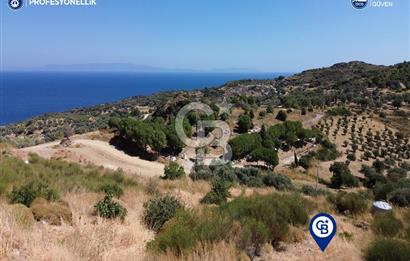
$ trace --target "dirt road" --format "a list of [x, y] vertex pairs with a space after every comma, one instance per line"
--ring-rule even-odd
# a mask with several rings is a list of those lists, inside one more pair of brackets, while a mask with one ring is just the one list
[[116, 169], [120, 168], [126, 172], [132, 174], [147, 176], [151, 177], [163, 175], [164, 169], [164, 165], [160, 163], [143, 160], [138, 157], [130, 156], [119, 150], [105, 141], [88, 139], [86, 137], [78, 136], [72, 138], [72, 144], [66, 148], [59, 145], [59, 142], [53, 142], [31, 147], [21, 149], [20, 152], [23, 152], [24, 157], [27, 157], [27, 153], [36, 153], [45, 158], [58, 158], [73, 162], [76, 162], [86, 164], [92, 164], [115, 170]]

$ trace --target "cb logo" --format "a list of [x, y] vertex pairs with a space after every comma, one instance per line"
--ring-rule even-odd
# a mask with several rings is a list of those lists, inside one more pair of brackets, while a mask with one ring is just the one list
[[14, 10], [16, 10], [22, 7], [22, 0], [9, 0], [8, 3], [9, 7]]
[[[198, 130], [198, 134], [196, 139], [191, 139], [185, 134], [183, 126], [183, 122], [187, 114], [191, 111], [199, 111], [203, 113], [208, 116], [212, 115], [214, 113], [212, 109], [207, 105], [202, 103], [197, 102], [193, 102], [184, 106], [178, 113], [175, 122], [175, 126], [177, 134], [180, 139], [183, 143], [189, 147], [196, 148], [201, 148], [208, 145], [219, 147], [223, 148], [223, 155], [221, 160], [219, 157], [209, 163], [212, 165], [227, 164], [231, 159], [232, 155], [232, 151], [230, 145], [228, 144], [229, 138], [231, 134], [229, 126], [226, 122], [219, 120], [198, 120], [197, 124]], [[210, 133], [205, 137], [205, 128], [215, 128], [221, 130], [221, 137], [216, 137], [214, 134]], [[204, 157], [200, 154], [200, 158]]]
[[355, 7], [357, 9], [364, 9], [362, 8], [366, 7], [368, 0], [351, 0], [351, 2], [354, 8]]

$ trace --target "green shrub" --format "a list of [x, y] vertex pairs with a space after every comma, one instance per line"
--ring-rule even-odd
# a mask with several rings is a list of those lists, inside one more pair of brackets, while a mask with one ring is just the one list
[[[389, 197], [393, 197], [393, 192], [400, 189], [410, 189], [410, 180], [408, 179], [401, 179], [396, 182], [392, 182], [390, 181], [386, 183], [377, 183], [375, 187], [373, 188], [373, 192], [375, 196], [375, 199], [380, 200], [388, 200]], [[400, 193], [400, 194], [405, 195], [407, 193], [403, 190], [404, 194]]]
[[215, 173], [208, 167], [210, 166], [202, 165], [195, 165], [192, 171], [189, 176], [190, 176], [191, 179], [195, 181], [196, 180], [207, 180], [207, 181], [211, 180], [215, 177]]
[[269, 195], [259, 195], [248, 197], [239, 197], [230, 202], [214, 207], [207, 208], [203, 211], [196, 212], [184, 210], [178, 211], [174, 217], [159, 231], [154, 240], [148, 242], [148, 248], [155, 251], [170, 251], [177, 255], [181, 256], [198, 244], [202, 245], [227, 240], [231, 240], [236, 243], [238, 247], [245, 251], [251, 257], [257, 255], [262, 244], [266, 242], [271, 242], [273, 246], [277, 246], [277, 243], [285, 238], [289, 229], [289, 225], [298, 226], [305, 226], [308, 221], [308, 214], [306, 210], [306, 201], [296, 194], [288, 195], [271, 194]]
[[334, 188], [341, 188], [339, 187], [344, 186], [353, 187], [358, 186], [358, 180], [351, 173], [346, 163], [340, 162], [336, 162], [331, 165], [329, 169], [333, 174], [331, 178], [331, 186]]
[[183, 208], [182, 204], [178, 200], [172, 196], [167, 195], [160, 198], [152, 199], [145, 203], [144, 204], [144, 211], [143, 218], [144, 222], [147, 226], [149, 228], [157, 232], [160, 231], [165, 223], [176, 215], [177, 211]]
[[221, 204], [227, 201], [227, 199], [230, 195], [229, 191], [230, 185], [230, 183], [224, 180], [220, 179], [215, 179], [212, 185], [211, 191], [206, 194], [201, 200], [201, 203], [210, 204]]
[[364, 259], [367, 261], [388, 261], [392, 260], [397, 261], [405, 261], [410, 260], [410, 244], [404, 241], [393, 239], [377, 239], [372, 242], [365, 252]]
[[387, 200], [398, 206], [403, 207], [409, 207], [410, 205], [410, 188], [401, 188], [390, 192], [387, 196]]
[[170, 162], [164, 169], [164, 176], [160, 178], [174, 180], [182, 177], [186, 175], [185, 174], [183, 167], [178, 165], [178, 163], [174, 162]]
[[267, 186], [272, 186], [279, 190], [290, 190], [294, 188], [292, 183], [290, 179], [288, 177], [281, 174], [269, 172], [266, 176], [263, 177], [263, 183]]
[[122, 196], [124, 192], [123, 191], [122, 187], [117, 184], [105, 184], [100, 187], [100, 191], [104, 192], [105, 194], [113, 196], [118, 198]]
[[303, 200], [299, 195], [287, 195], [271, 194], [262, 196], [259, 195], [247, 198], [241, 197], [235, 199], [227, 204], [221, 205], [221, 211], [236, 220], [243, 220], [247, 218], [253, 218], [258, 221], [263, 223], [267, 227], [269, 232], [269, 236], [268, 240], [274, 245], [285, 238], [289, 228], [288, 224], [297, 225], [304, 225], [308, 222], [308, 217]]
[[362, 195], [358, 193], [349, 193], [340, 191], [335, 195], [329, 195], [328, 200], [334, 205], [336, 209], [339, 213], [356, 215], [365, 212], [368, 208], [368, 203], [365, 197]]
[[195, 222], [189, 214], [183, 211], [179, 211], [176, 217], [169, 222], [160, 233], [158, 233], [154, 240], [150, 241], [147, 245], [148, 249], [155, 251], [161, 251], [163, 252], [170, 251], [177, 256], [180, 256], [187, 251], [195, 246], [197, 241], [197, 236], [193, 230], [193, 226]]
[[108, 194], [106, 195], [105, 195], [104, 199], [98, 202], [97, 203], [94, 207], [94, 213], [99, 216], [107, 219], [111, 219], [118, 218], [123, 221], [125, 218], [127, 214], [127, 209], [117, 202], [113, 201], [112, 199], [112, 195]]
[[407, 170], [403, 168], [400, 168], [396, 167], [388, 170], [388, 172], [387, 177], [392, 181], [397, 181], [403, 178], [406, 178], [407, 176]]
[[339, 155], [339, 151], [338, 153], [336, 145], [327, 140], [323, 140], [321, 144], [322, 145], [320, 149], [316, 152], [316, 158], [322, 161], [324, 161], [335, 160]]
[[310, 168], [312, 163], [313, 157], [309, 154], [301, 156], [298, 163], [299, 165], [300, 166], [307, 170], [308, 169]]
[[394, 237], [400, 232], [403, 227], [403, 226], [402, 222], [398, 219], [391, 213], [379, 213], [381, 214], [376, 214], [374, 218], [371, 226], [372, 230], [375, 234], [379, 236], [390, 237]]
[[238, 124], [238, 132], [241, 133], [246, 133], [251, 127], [252, 129], [252, 120], [250, 116], [248, 115], [242, 115], [239, 117]]
[[349, 155], [348, 153], [347, 159], [351, 161], [355, 161], [356, 159], [356, 155], [354, 153], [350, 153]]
[[287, 115], [285, 111], [281, 110], [280, 110], [276, 116], [276, 119], [282, 121], [286, 121], [287, 117]]
[[215, 242], [219, 241], [224, 240], [230, 235], [232, 230], [234, 226], [232, 217], [221, 211], [219, 207], [217, 208], [209, 207], [203, 212], [201, 216], [196, 216], [196, 220], [198, 220], [198, 223], [195, 229], [199, 239], [203, 242]]
[[18, 203], [23, 204], [29, 207], [36, 197], [40, 197], [45, 199], [51, 201], [55, 200], [59, 198], [57, 191], [48, 187], [50, 186], [46, 183], [33, 181], [19, 187], [14, 187], [9, 195], [9, 199], [10, 203], [14, 204]]
[[239, 243], [240, 248], [245, 250], [249, 258], [252, 260], [257, 256], [260, 256], [261, 252], [261, 248], [267, 241], [269, 237], [269, 231], [265, 224], [253, 218], [249, 218], [242, 222], [241, 234], [240, 235]]
[[364, 174], [365, 178], [363, 182], [363, 185], [368, 188], [373, 188], [377, 183], [381, 184], [386, 182], [386, 179], [383, 174], [378, 173], [375, 168], [364, 165], [362, 165], [360, 172]]
[[234, 168], [229, 164], [223, 164], [225, 165], [215, 166], [214, 166], [211, 168], [213, 171], [215, 178], [218, 178], [227, 182], [232, 183], [237, 182], [238, 180], [237, 176], [236, 176]]
[[262, 180], [263, 174], [263, 172], [259, 169], [251, 167], [246, 167], [244, 168], [237, 168], [235, 169], [235, 173], [241, 185], [242, 184], [251, 187], [260, 187], [264, 186], [264, 184]]

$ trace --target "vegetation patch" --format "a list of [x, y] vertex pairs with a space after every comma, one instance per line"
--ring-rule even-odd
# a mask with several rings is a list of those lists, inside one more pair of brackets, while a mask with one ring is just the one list
[[167, 195], [166, 196], [159, 198], [152, 199], [144, 204], [144, 209], [143, 220], [147, 227], [157, 232], [161, 230], [166, 222], [172, 218], [176, 215], [177, 211], [183, 208], [182, 204], [174, 197]]
[[[270, 243], [276, 247], [280, 241], [284, 240], [289, 230], [289, 225], [298, 226], [303, 226], [307, 224], [308, 220], [308, 214], [305, 209], [303, 200], [300, 196], [292, 194], [281, 195], [277, 194], [271, 194], [262, 196], [258, 195], [247, 198], [243, 197], [236, 198], [232, 201], [213, 208], [207, 209], [203, 212], [183, 211], [179, 211], [165, 226], [157, 235], [153, 241], [149, 242], [148, 248], [154, 251], [170, 251], [177, 255], [183, 254], [191, 250], [199, 243], [219, 242], [233, 236], [233, 241], [252, 259], [260, 254], [260, 247], [265, 243]], [[234, 233], [239, 228], [240, 233]]]
[[112, 195], [106, 193], [105, 197], [94, 206], [94, 213], [99, 216], [108, 219], [112, 219], [119, 218], [123, 222], [127, 214], [127, 209], [117, 202], [112, 199]]

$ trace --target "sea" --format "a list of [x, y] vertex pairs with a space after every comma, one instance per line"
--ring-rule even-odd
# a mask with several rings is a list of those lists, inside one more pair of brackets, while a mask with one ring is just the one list
[[112, 102], [132, 96], [147, 95], [162, 91], [179, 90], [188, 90], [220, 86], [228, 81], [244, 79], [272, 79], [280, 75], [286, 76], [291, 73], [133, 73], [118, 73], [94, 72], [90, 73], [78, 72], [1, 72], [0, 87], [0, 126], [16, 123], [43, 114], [53, 112], [62, 112], [77, 108]]

